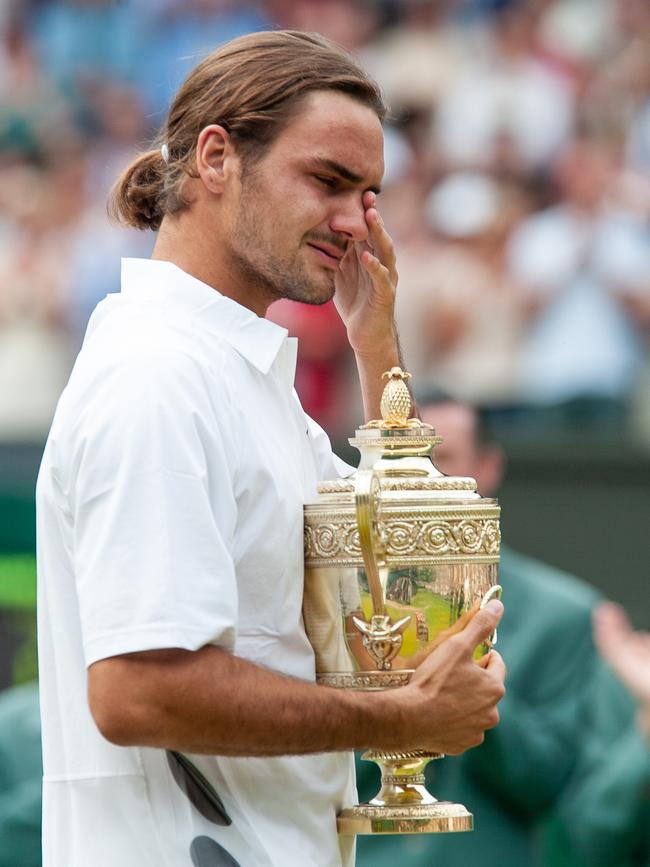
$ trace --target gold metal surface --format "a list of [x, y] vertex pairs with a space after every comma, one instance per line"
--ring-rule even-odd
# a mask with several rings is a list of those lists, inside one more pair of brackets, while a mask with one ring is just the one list
[[[460, 477], [451, 479], [447, 477], [440, 479], [417, 479], [386, 477], [381, 480], [382, 490], [413, 491], [432, 490], [441, 491], [445, 490], [458, 491], [476, 491], [476, 483], [473, 479]], [[338, 493], [353, 492], [355, 488], [354, 482], [349, 479], [337, 479], [319, 483], [318, 488], [318, 493]]]
[[[403, 372], [398, 367], [388, 372], [382, 405], [382, 419], [359, 428], [350, 442], [362, 452], [359, 469], [353, 478], [333, 480], [320, 484], [316, 500], [305, 507], [305, 553], [304, 624], [315, 654], [317, 682], [339, 688], [373, 690], [404, 687], [421, 661], [449, 636], [459, 631], [478, 609], [501, 590], [497, 580], [500, 540], [498, 503], [478, 496], [474, 479], [443, 476], [432, 463], [429, 453], [441, 441], [431, 427], [409, 417], [411, 403]], [[370, 751], [363, 756], [379, 764], [382, 774], [382, 790], [367, 804], [343, 811], [339, 818], [340, 833], [424, 833], [471, 830], [473, 818], [464, 806], [436, 800], [424, 787], [425, 764], [439, 755], [426, 751], [384, 752]], [[474, 651], [476, 660], [489, 651], [497, 633]]]
[[384, 424], [394, 425], [402, 427], [408, 423], [412, 404], [410, 394], [405, 382], [411, 375], [402, 371], [399, 367], [395, 367], [382, 375], [389, 379], [383, 393], [380, 407]]
[[394, 367], [389, 371], [384, 372], [382, 377], [388, 380], [382, 395], [380, 407], [382, 415], [382, 420], [374, 420], [362, 426], [362, 430], [376, 428], [387, 430], [394, 428], [404, 428], [419, 427], [423, 424], [419, 419], [409, 418], [412, 407], [411, 396], [405, 381], [411, 378], [411, 374], [403, 371], [400, 367]]
[[421, 807], [400, 807], [384, 806], [377, 808], [361, 805], [343, 810], [337, 818], [337, 826], [339, 833], [347, 835], [368, 834], [412, 834], [473, 831], [473, 816], [463, 805], [450, 802], [438, 801], [434, 804]]
[[[424, 503], [417, 511], [407, 504], [393, 511], [383, 510], [384, 517], [381, 523], [381, 537], [386, 565], [432, 565], [436, 563], [469, 562], [498, 563], [500, 547], [499, 507], [461, 510], [451, 503], [447, 512], [441, 505], [436, 515]], [[307, 567], [330, 566], [363, 566], [358, 526], [352, 508], [346, 510], [332, 508], [326, 512], [311, 510], [305, 513], [305, 559]]]
[[376, 525], [377, 515], [377, 500], [380, 494], [379, 477], [373, 470], [359, 470], [356, 475], [355, 492], [355, 509], [358, 532], [358, 537], [373, 607], [373, 615], [380, 617], [385, 616], [385, 608], [382, 589], [379, 574], [380, 562], [377, 555], [378, 547], [377, 543], [373, 537], [377, 531]]
[[321, 684], [339, 688], [344, 688], [368, 690], [378, 690], [403, 686], [409, 682], [414, 669], [405, 669], [396, 671], [338, 672], [319, 673], [316, 677], [317, 682]]

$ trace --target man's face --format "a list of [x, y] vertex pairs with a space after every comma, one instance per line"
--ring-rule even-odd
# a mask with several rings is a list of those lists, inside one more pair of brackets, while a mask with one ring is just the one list
[[318, 91], [309, 95], [299, 113], [278, 136], [263, 157], [243, 172], [238, 193], [229, 199], [229, 230], [223, 238], [232, 267], [242, 283], [269, 302], [282, 297], [317, 305], [324, 303], [333, 297], [337, 271], [342, 257], [351, 243], [363, 243], [368, 235], [362, 196], [366, 190], [378, 190], [383, 172], [383, 136], [380, 121], [371, 109], [344, 94], [328, 91]]
[[436, 447], [432, 456], [435, 466], [446, 475], [471, 477], [476, 480], [479, 494], [489, 498], [494, 495], [502, 480], [504, 467], [502, 451], [495, 445], [482, 445], [479, 441], [477, 433], [477, 419], [473, 410], [466, 406], [451, 402], [443, 402], [426, 406], [420, 408], [422, 420], [430, 424], [435, 428], [436, 434], [443, 438], [443, 443]]
[[441, 403], [421, 408], [422, 420], [434, 426], [437, 435], [443, 437], [443, 442], [434, 449], [433, 458], [436, 467], [447, 475], [476, 477], [479, 466], [480, 455], [476, 435], [476, 424], [471, 410], [459, 404], [451, 403]]

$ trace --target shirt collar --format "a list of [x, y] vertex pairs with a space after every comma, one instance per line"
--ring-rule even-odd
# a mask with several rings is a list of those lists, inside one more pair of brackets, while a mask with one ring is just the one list
[[223, 338], [242, 356], [264, 374], [268, 373], [285, 342], [288, 334], [287, 330], [263, 318], [194, 277], [190, 275], [171, 262], [147, 259], [123, 258], [122, 262], [121, 293], [124, 298], [146, 300], [167, 305], [186, 312], [201, 322], [204, 327]]

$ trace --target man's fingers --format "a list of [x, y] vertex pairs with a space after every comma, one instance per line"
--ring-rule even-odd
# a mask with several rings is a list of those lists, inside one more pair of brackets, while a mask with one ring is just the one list
[[368, 209], [374, 207], [376, 203], [376, 194], [371, 190], [369, 190], [364, 192], [362, 199], [364, 208]]
[[391, 275], [388, 268], [383, 264], [379, 258], [367, 250], [364, 250], [360, 256], [360, 260], [363, 266], [373, 279], [374, 286], [378, 289], [382, 295], [387, 295], [391, 303], [394, 297], [395, 289], [391, 279]]
[[480, 644], [488, 639], [492, 634], [500, 621], [504, 611], [504, 607], [500, 600], [493, 599], [488, 602], [486, 606], [478, 611], [462, 632], [460, 636], [467, 647], [472, 651]]
[[504, 682], [507, 674], [507, 669], [504, 661], [501, 655], [495, 650], [491, 650], [487, 657], [487, 662], [485, 666], [486, 670], [494, 674], [500, 681]]
[[632, 633], [632, 628], [627, 617], [622, 607], [612, 602], [602, 602], [595, 610], [592, 615], [595, 631], [595, 637], [604, 643], [623, 640]]
[[396, 256], [392, 240], [390, 236], [383, 225], [383, 221], [378, 211], [374, 207], [367, 210], [369, 233], [369, 240], [371, 245], [379, 255], [379, 257], [383, 264], [387, 266], [391, 272], [395, 270]]
[[382, 262], [388, 267], [391, 272], [395, 271], [396, 261], [396, 256], [392, 240], [383, 226], [378, 214], [376, 220], [371, 224], [370, 239], [371, 245], [377, 253]]

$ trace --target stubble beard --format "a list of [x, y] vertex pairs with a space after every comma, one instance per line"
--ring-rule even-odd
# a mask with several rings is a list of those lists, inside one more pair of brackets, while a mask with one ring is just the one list
[[265, 218], [260, 219], [259, 214], [265, 212], [264, 205], [260, 203], [260, 197], [248, 191], [244, 185], [231, 250], [231, 258], [242, 279], [243, 284], [273, 300], [286, 299], [318, 306], [325, 304], [333, 297], [335, 289], [334, 275], [323, 269], [319, 275], [310, 274], [299, 256], [305, 244], [303, 238], [293, 256], [279, 257], [265, 233], [268, 223]]

